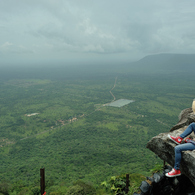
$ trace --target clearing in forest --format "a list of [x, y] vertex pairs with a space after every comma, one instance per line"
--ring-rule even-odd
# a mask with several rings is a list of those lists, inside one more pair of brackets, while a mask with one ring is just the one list
[[134, 100], [123, 99], [119, 99], [119, 100], [114, 101], [106, 105], [107, 106], [120, 107], [124, 106], [130, 103], [134, 102]]

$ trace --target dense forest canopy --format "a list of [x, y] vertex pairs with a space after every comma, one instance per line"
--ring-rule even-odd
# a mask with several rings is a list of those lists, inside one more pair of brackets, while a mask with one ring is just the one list
[[[94, 186], [98, 187], [100, 183], [113, 175], [119, 175], [125, 173], [138, 173], [146, 176], [156, 163], [163, 163], [151, 152], [145, 148], [147, 142], [154, 136], [162, 132], [166, 132], [177, 123], [180, 111], [191, 106], [194, 95], [194, 70], [189, 67], [193, 67], [195, 61], [191, 60], [185, 69], [185, 64], [177, 66], [177, 57], [171, 58], [166, 64], [158, 63], [156, 59], [148, 60], [144, 67], [143, 62], [115, 65], [72, 66], [57, 66], [49, 67], [43, 66], [32, 68], [16, 67], [11, 70], [1, 66], [0, 77], [0, 165], [0, 182], [11, 185], [14, 193], [26, 187], [32, 191], [39, 185], [39, 169], [45, 166], [47, 187], [48, 191], [58, 191], [59, 185], [71, 186], [74, 181], [81, 180], [85, 182], [90, 181]], [[103, 106], [114, 101], [113, 94], [116, 99], [124, 99], [135, 101], [122, 107]], [[187, 54], [184, 59], [189, 59]], [[156, 64], [151, 64], [154, 60]]]

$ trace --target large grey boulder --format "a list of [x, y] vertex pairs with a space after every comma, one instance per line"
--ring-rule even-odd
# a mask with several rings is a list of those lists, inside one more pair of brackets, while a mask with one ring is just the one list
[[[195, 122], [195, 116], [192, 111], [192, 109], [185, 109], [185, 110], [181, 112], [179, 121], [170, 131], [166, 133], [162, 133], [154, 137], [148, 142], [146, 147], [148, 148], [162, 159], [172, 166], [174, 166], [175, 159], [174, 148], [176, 144], [168, 138], [168, 134], [169, 134], [176, 137], [180, 135], [187, 127], [191, 122]], [[193, 151], [186, 151], [182, 152], [182, 157], [180, 169], [181, 169], [181, 173], [185, 175], [190, 179], [194, 186], [195, 186], [195, 150]], [[193, 132], [189, 137], [195, 140], [195, 135]]]

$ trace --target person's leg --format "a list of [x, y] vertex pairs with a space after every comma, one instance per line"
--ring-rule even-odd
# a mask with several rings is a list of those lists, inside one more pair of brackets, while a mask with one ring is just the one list
[[190, 124], [186, 129], [180, 136], [181, 138], [185, 138], [187, 136], [192, 133], [192, 130], [195, 134], [195, 123], [194, 122]]
[[181, 152], [184, 151], [189, 150], [193, 150], [195, 149], [195, 145], [191, 143], [185, 143], [187, 144], [182, 144], [175, 147], [175, 163], [174, 167], [170, 172], [165, 174], [167, 177], [175, 177], [181, 175], [180, 167], [181, 157], [182, 157]]
[[191, 150], [189, 151], [195, 150], [195, 145], [191, 143], [187, 143], [185, 144], [177, 145], [175, 148], [175, 163], [174, 168], [175, 170], [179, 170], [180, 168], [181, 157], [181, 153], [182, 151]]
[[194, 122], [190, 124], [180, 136], [174, 137], [168, 134], [168, 138], [170, 139], [177, 144], [181, 144], [181, 143], [183, 139], [184, 138], [193, 132], [195, 133], [195, 123]]

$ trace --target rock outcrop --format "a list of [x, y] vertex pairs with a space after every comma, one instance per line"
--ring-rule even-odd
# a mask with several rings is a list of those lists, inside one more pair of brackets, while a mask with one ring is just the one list
[[[157, 155], [163, 160], [165, 161], [173, 167], [174, 165], [175, 160], [174, 147], [177, 145], [168, 138], [168, 134], [169, 134], [176, 137], [180, 135], [187, 127], [190, 123], [195, 122], [195, 116], [193, 113], [191, 108], [189, 108], [182, 111], [179, 117], [179, 121], [170, 131], [166, 133], [162, 133], [153, 138], [148, 142], [146, 147], [148, 148]], [[188, 151], [182, 152], [182, 158], [180, 167], [181, 171], [181, 173], [188, 177], [190, 179], [194, 186], [195, 186], [195, 150], [193, 151]], [[193, 133], [189, 136], [190, 138], [195, 140], [195, 134]]]
[[181, 128], [185, 126], [187, 126], [191, 123], [195, 121], [195, 115], [192, 110], [192, 108], [188, 108], [184, 110], [180, 113], [179, 118], [179, 122], [169, 130], [172, 131], [173, 131], [177, 129]]
[[132, 194], [134, 195], [195, 195], [194, 190], [195, 192], [195, 189], [191, 181], [184, 175], [182, 175], [178, 177], [166, 177], [165, 174], [172, 170], [172, 167], [168, 165], [165, 165], [163, 171], [155, 173], [154, 173], [152, 177], [146, 177], [147, 180], [143, 181], [142, 182], [139, 189], [141, 190], [141, 192]]

